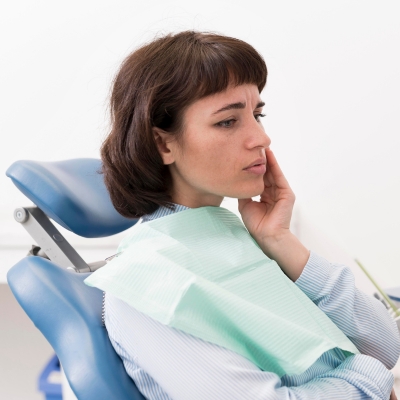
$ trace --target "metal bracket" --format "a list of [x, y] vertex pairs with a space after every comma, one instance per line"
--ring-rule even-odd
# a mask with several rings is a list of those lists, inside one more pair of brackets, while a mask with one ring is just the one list
[[23, 226], [36, 242], [49, 258], [52, 261], [61, 267], [74, 270], [77, 272], [91, 272], [98, 268], [91, 268], [61, 234], [40, 208], [36, 207], [27, 207], [25, 208], [17, 208], [14, 212], [14, 216], [15, 220], [23, 225]]

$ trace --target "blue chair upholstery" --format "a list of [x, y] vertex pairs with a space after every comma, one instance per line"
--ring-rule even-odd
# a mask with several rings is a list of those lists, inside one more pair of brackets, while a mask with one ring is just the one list
[[83, 281], [89, 274], [80, 274], [60, 268], [48, 260], [40, 257], [28, 256], [15, 265], [8, 273], [7, 277], [9, 285], [14, 295], [29, 317], [53, 347], [62, 365], [71, 387], [79, 400], [108, 400], [112, 399], [125, 400], [140, 400], [144, 399], [125, 370], [122, 361], [115, 352], [108, 338], [106, 330], [102, 323], [102, 292], [97, 289], [86, 286]]
[[[79, 400], [144, 399], [125, 370], [122, 361], [113, 349], [105, 328], [102, 324], [102, 292], [83, 283], [88, 274], [73, 272], [62, 268], [47, 259], [37, 256], [27, 256], [8, 271], [7, 279], [11, 290], [26, 313], [50, 343], [56, 352], [72, 389]], [[97, 172], [102, 167], [99, 159], [76, 159], [56, 162], [18, 161], [11, 165], [7, 173], [17, 187], [49, 217], [64, 227], [79, 235], [86, 237], [102, 237], [118, 233], [134, 225], [138, 220], [124, 218], [114, 209], [104, 184], [102, 175]]]
[[111, 202], [100, 171], [102, 162], [98, 159], [82, 158], [55, 162], [42, 162], [27, 160], [21, 160], [14, 163], [7, 169], [6, 174], [21, 191], [49, 217], [65, 228], [81, 236], [89, 238], [109, 236], [120, 232], [134, 225], [138, 219], [128, 219], [122, 216], [116, 211]]

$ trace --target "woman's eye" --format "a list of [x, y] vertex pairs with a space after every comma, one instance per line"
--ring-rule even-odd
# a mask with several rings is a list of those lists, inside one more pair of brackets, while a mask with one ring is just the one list
[[267, 114], [258, 113], [260, 114], [255, 114], [254, 116], [256, 120], [256, 121], [260, 122], [260, 118], [267, 116], [265, 115]]
[[228, 120], [222, 121], [216, 124], [218, 126], [225, 128], [229, 128], [233, 126], [234, 122], [236, 122], [236, 120], [234, 119], [230, 119]]
[[[216, 124], [216, 126], [224, 128], [230, 128], [238, 121], [235, 119], [229, 119], [220, 122]], [[260, 122], [260, 118], [264, 117], [267, 115], [260, 113], [256, 114], [254, 114], [254, 116], [257, 122]]]

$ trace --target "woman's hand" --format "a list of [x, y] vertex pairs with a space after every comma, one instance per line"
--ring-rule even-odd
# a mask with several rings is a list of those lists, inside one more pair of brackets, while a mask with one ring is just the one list
[[390, 399], [388, 400], [397, 400], [397, 397], [395, 393], [393, 387], [390, 395]]
[[289, 232], [292, 213], [295, 200], [295, 196], [280, 168], [274, 155], [270, 149], [266, 149], [267, 169], [264, 175], [264, 190], [261, 194], [259, 202], [253, 201], [251, 198], [238, 200], [239, 212], [241, 213], [244, 224], [254, 238], [261, 240], [278, 238], [285, 235]]
[[238, 207], [245, 225], [249, 232], [257, 242], [267, 256], [277, 261], [284, 272], [294, 281], [299, 277], [309, 257], [309, 252], [290, 231], [290, 221], [295, 200], [295, 196], [280, 168], [274, 155], [270, 149], [266, 149], [267, 169], [264, 175], [264, 189], [261, 194], [259, 202], [254, 201], [250, 198], [238, 200]]

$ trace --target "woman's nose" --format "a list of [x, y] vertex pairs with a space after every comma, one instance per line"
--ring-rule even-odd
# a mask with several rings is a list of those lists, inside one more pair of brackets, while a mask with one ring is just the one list
[[264, 144], [263, 142], [263, 147], [267, 148], [268, 147], [269, 147], [271, 143], [271, 139], [270, 138], [266, 133], [264, 129], [262, 130], [264, 134], [264, 136], [262, 137]]
[[249, 127], [250, 135], [249, 135], [247, 143], [249, 148], [258, 147], [262, 147], [266, 148], [270, 146], [271, 142], [270, 138], [266, 133], [263, 126], [262, 126], [260, 122], [256, 121], [253, 121], [256, 123]]

